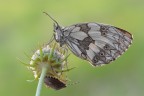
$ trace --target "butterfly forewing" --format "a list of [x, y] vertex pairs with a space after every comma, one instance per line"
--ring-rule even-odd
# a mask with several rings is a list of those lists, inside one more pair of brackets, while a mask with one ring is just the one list
[[70, 50], [77, 56], [83, 59], [88, 60], [91, 64], [95, 66], [105, 64], [107, 64], [113, 61], [125, 52], [128, 48], [132, 41], [132, 35], [128, 32], [122, 29], [109, 25], [97, 23], [80, 23], [82, 24], [77, 24], [70, 26], [66, 27], [63, 29], [64, 37], [67, 38], [66, 41], [66, 43]]

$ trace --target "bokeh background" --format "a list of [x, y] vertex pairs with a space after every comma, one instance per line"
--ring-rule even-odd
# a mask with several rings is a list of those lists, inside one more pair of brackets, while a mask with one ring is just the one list
[[25, 51], [30, 57], [37, 48], [40, 43], [42, 45], [47, 43], [53, 33], [53, 21], [47, 16], [41, 12], [46, 11], [54, 18], [58, 21], [60, 25], [65, 26], [81, 22], [97, 22], [109, 24], [125, 29], [132, 33], [134, 38], [133, 43], [129, 50], [118, 59], [110, 64], [102, 67], [95, 68], [91, 66], [87, 61], [82, 60], [71, 54], [69, 58], [69, 65], [72, 67], [78, 67], [68, 73], [68, 76], [71, 81], [70, 83], [79, 82], [78, 84], [70, 84], [67, 88], [57, 91], [47, 88], [44, 85], [43, 87], [41, 96], [144, 96], [144, 0], [0, 0], [0, 96], [34, 96], [37, 84], [37, 81], [30, 83], [25, 80], [32, 80], [33, 76], [31, 72], [15, 58], [18, 57], [22, 60], [28, 63], [29, 59], [24, 54]]

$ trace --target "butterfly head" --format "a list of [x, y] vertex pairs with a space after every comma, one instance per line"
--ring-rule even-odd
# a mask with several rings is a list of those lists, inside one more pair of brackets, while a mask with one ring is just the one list
[[42, 13], [44, 13], [51, 18], [52, 21], [53, 19], [54, 23], [54, 37], [57, 43], [58, 42], [60, 45], [61, 46], [65, 44], [65, 39], [63, 34], [63, 30], [61, 26], [60, 27], [56, 20], [51, 17], [48, 13], [44, 12]]
[[59, 26], [57, 22], [56, 25], [54, 22], [54, 37], [57, 43], [58, 42], [60, 45], [61, 46], [65, 44], [65, 39], [63, 34], [63, 30], [61, 26]]
[[57, 42], [60, 42], [61, 41], [62, 33], [62, 29], [59, 25], [54, 23], [54, 37]]

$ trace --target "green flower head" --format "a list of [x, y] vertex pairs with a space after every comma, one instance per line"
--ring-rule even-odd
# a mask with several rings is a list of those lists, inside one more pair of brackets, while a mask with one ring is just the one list
[[29, 70], [30, 69], [33, 72], [35, 79], [39, 79], [42, 72], [42, 68], [46, 68], [46, 73], [44, 79], [44, 81], [45, 85], [54, 89], [58, 90], [63, 88], [66, 87], [66, 82], [67, 84], [68, 79], [65, 73], [66, 72], [72, 69], [68, 69], [67, 63], [67, 59], [69, 55], [65, 56], [67, 53], [65, 49], [63, 48], [58, 47], [56, 42], [55, 44], [51, 45], [52, 46], [48, 45], [46, 46], [37, 50], [32, 56], [31, 59], [29, 66], [27, 66]]

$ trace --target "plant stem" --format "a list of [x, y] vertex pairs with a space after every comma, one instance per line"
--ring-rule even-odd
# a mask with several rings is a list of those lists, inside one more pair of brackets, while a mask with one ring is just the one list
[[36, 95], [34, 96], [40, 96], [41, 91], [44, 80], [45, 74], [46, 76], [47, 71], [48, 67], [47, 69], [48, 65], [47, 67], [46, 65], [42, 67], [42, 72], [40, 77], [39, 80], [36, 92]]

